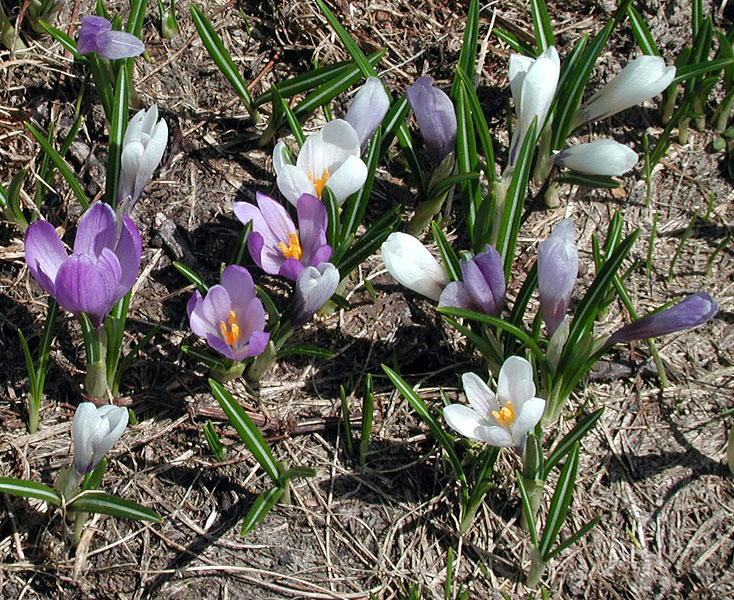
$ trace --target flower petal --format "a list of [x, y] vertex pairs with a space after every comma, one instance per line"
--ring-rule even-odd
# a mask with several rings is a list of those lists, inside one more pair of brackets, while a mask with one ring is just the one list
[[332, 191], [339, 206], [343, 204], [346, 199], [361, 188], [367, 179], [368, 171], [366, 164], [358, 156], [349, 156], [336, 170], [327, 181], [326, 186]]
[[540, 420], [545, 409], [546, 401], [543, 399], [534, 397], [524, 402], [520, 410], [516, 415], [516, 420], [511, 426], [513, 445], [520, 445], [524, 440], [526, 434], [535, 427]]
[[481, 427], [481, 415], [471, 408], [461, 404], [453, 404], [443, 408], [443, 416], [449, 426], [459, 434], [471, 440], [479, 441], [480, 439], [476, 434], [477, 429]]
[[86, 255], [80, 254], [74, 254], [68, 258], [58, 270], [55, 288], [55, 297], [62, 308], [76, 315], [83, 312], [89, 316], [95, 326], [100, 326], [113, 305], [112, 299], [119, 280], [115, 278], [115, 273], [106, 265], [97, 264], [93, 259]]
[[519, 414], [522, 410], [523, 403], [535, 396], [535, 385], [533, 379], [532, 367], [526, 359], [516, 356], [511, 356], [505, 360], [500, 370], [497, 389], [497, 395], [500, 405], [505, 406], [508, 401], [513, 401], [515, 413]]
[[452, 281], [442, 291], [438, 300], [438, 306], [441, 307], [445, 306], [450, 307], [463, 308], [469, 310], [477, 311], [479, 307], [476, 306], [464, 283], [460, 281]]
[[54, 283], [59, 269], [68, 256], [66, 251], [53, 226], [46, 221], [37, 221], [28, 227], [25, 237], [25, 259], [31, 274], [47, 293], [54, 295]]
[[75, 238], [73, 250], [74, 254], [85, 254], [92, 257], [96, 257], [100, 255], [103, 248], [114, 248], [117, 240], [117, 218], [112, 207], [103, 202], [98, 201], [88, 208], [80, 220]]
[[316, 195], [316, 190], [313, 183], [308, 177], [306, 173], [297, 166], [289, 164], [285, 164], [281, 168], [276, 180], [277, 186], [281, 193], [291, 204], [296, 205], [299, 197], [304, 194]]
[[404, 286], [437, 302], [444, 288], [449, 282], [445, 271], [422, 243], [415, 237], [404, 233], [396, 232], [389, 235], [381, 247], [383, 261], [392, 277]]
[[210, 288], [202, 303], [202, 314], [205, 319], [210, 322], [213, 326], [218, 327], [220, 322], [227, 322], [232, 308], [232, 302], [226, 289], [221, 285], [215, 285]]
[[472, 372], [467, 372], [462, 375], [462, 385], [468, 401], [474, 410], [478, 413], [485, 419], [493, 423], [496, 422], [492, 416], [492, 411], [496, 411], [500, 408], [494, 392], [490, 390], [485, 381], [479, 376]]
[[311, 172], [314, 179], [321, 178], [327, 170], [332, 176], [341, 164], [351, 156], [359, 157], [360, 153], [360, 140], [355, 130], [343, 119], [334, 119], [326, 124], [319, 132], [308, 137], [300, 151], [295, 165], [306, 174]]
[[253, 278], [247, 269], [238, 265], [230, 265], [224, 269], [221, 275], [221, 284], [226, 290], [231, 301], [232, 308], [230, 309], [238, 313], [247, 309], [255, 299], [255, 291]]
[[500, 447], [511, 447], [515, 445], [513, 438], [508, 430], [500, 426], [479, 426], [476, 431], [477, 439], [485, 442], [493, 446]]

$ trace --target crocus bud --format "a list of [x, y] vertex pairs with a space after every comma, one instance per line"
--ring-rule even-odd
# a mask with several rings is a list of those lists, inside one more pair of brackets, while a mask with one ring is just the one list
[[569, 306], [573, 289], [578, 273], [578, 251], [574, 242], [575, 230], [572, 218], [567, 218], [557, 225], [548, 239], [539, 244], [537, 264], [538, 270], [538, 286], [540, 298], [541, 315], [551, 336], [563, 321]]
[[158, 118], [158, 110], [156, 105], [152, 105], [148, 110], [141, 110], [133, 116], [127, 128], [123, 141], [121, 161], [121, 170], [118, 183], [117, 202], [122, 211], [128, 214], [131, 212], [162, 158], [166, 148], [168, 137], [168, 128], [165, 120]]
[[112, 60], [133, 57], [142, 53], [145, 49], [143, 42], [134, 35], [120, 31], [112, 30], [112, 24], [106, 18], [95, 16], [81, 17], [81, 26], [76, 50], [82, 55], [97, 53], [100, 57]]
[[620, 342], [628, 342], [634, 340], [652, 338], [702, 325], [715, 316], [719, 308], [717, 304], [708, 293], [700, 292], [689, 296], [670, 308], [645, 316], [623, 327], [610, 336], [606, 343], [607, 346]]
[[633, 168], [637, 162], [639, 156], [628, 147], [608, 139], [601, 139], [588, 143], [575, 145], [555, 154], [554, 160], [556, 165], [570, 169], [584, 174], [610, 176], [619, 176]]
[[376, 128], [381, 123], [389, 108], [390, 102], [383, 85], [377, 77], [369, 77], [365, 83], [356, 94], [344, 118], [353, 128], [359, 137], [362, 152]]
[[485, 252], [480, 253], [470, 260], [461, 260], [460, 265], [463, 281], [450, 282], [443, 291], [439, 299], [439, 306], [448, 306], [464, 308], [497, 317], [501, 312], [505, 302], [506, 286], [502, 261], [500, 255], [494, 247], [487, 245]]
[[396, 232], [389, 235], [381, 247], [383, 261], [391, 276], [404, 286], [433, 300], [438, 301], [445, 286], [449, 283], [449, 279], [445, 271], [427, 249], [417, 238], [405, 233]]
[[317, 311], [321, 309], [335, 292], [340, 280], [339, 270], [331, 263], [323, 262], [315, 267], [311, 266], [307, 267], [301, 272], [296, 280], [294, 298], [292, 303], [290, 320], [294, 327], [300, 327], [309, 321]]
[[656, 96], [666, 89], [675, 78], [676, 70], [674, 66], [666, 67], [664, 60], [658, 56], [643, 55], [636, 58], [626, 65], [623, 70], [586, 102], [577, 114], [575, 122], [579, 124], [605, 118]]
[[519, 149], [534, 118], [537, 117], [537, 135], [541, 131], [548, 111], [555, 95], [557, 85], [560, 72], [560, 60], [556, 49], [552, 46], [535, 59], [515, 54], [510, 56], [509, 73], [510, 86], [517, 118], [517, 122], [510, 146], [509, 165], [513, 166], [517, 160]]
[[73, 424], [74, 460], [73, 464], [74, 468], [79, 474], [84, 475], [92, 471], [102, 459], [106, 453], [120, 438], [128, 423], [128, 412], [126, 408], [110, 405], [106, 405], [99, 407], [89, 401], [80, 404], [75, 413]]
[[455, 149], [457, 132], [457, 122], [454, 107], [448, 95], [441, 90], [433, 86], [434, 79], [428, 76], [424, 76], [417, 79], [413, 85], [406, 90], [406, 98], [418, 122], [429, 157], [434, 164], [438, 164], [450, 153]]

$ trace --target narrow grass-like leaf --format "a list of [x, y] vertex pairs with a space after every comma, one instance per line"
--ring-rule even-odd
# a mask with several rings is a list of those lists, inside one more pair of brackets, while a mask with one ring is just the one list
[[255, 284], [255, 290], [265, 309], [268, 315], [268, 326], [272, 328], [276, 324], [279, 322], [280, 316], [280, 312], [268, 293], [261, 287]]
[[0, 493], [5, 493], [17, 496], [41, 500], [58, 507], [62, 505], [62, 499], [59, 493], [49, 486], [39, 483], [16, 478], [0, 477]]
[[204, 295], [209, 291], [209, 287], [199, 275], [190, 267], [177, 261], [173, 261], [173, 265], [189, 282], [193, 284], [202, 295]]
[[547, 561], [551, 560], [556, 556], [577, 542], [587, 534], [601, 519], [601, 515], [597, 515], [580, 528], [579, 530], [561, 543], [545, 557]]
[[536, 42], [536, 46], [539, 54], [543, 52], [549, 47], [555, 45], [555, 39], [552, 28], [546, 5], [545, 0], [531, 0], [531, 12], [535, 34]]
[[734, 66], [734, 58], [721, 58], [723, 59], [706, 60], [681, 67], [676, 70], [676, 76], [670, 85], [673, 85], [711, 73], [716, 73], [724, 69]]
[[542, 478], [547, 479], [553, 467], [565, 457], [571, 450], [576, 442], [580, 441], [595, 424], [603, 414], [605, 408], [601, 408], [584, 416], [562, 439], [554, 448], [546, 460]]
[[526, 489], [523, 477], [519, 470], [516, 470], [516, 479], [521, 499], [523, 514], [529, 530], [532, 545], [536, 548], [538, 544], [537, 529], [532, 503]]
[[114, 208], [117, 203], [117, 191], [121, 168], [122, 145], [128, 120], [128, 81], [126, 69], [119, 69], [117, 79], [113, 104], [113, 112], [110, 118], [109, 147], [107, 161], [106, 178], [105, 201]]
[[352, 237], [357, 231], [363, 219], [370, 198], [378, 164], [382, 139], [382, 127], [378, 126], [370, 141], [363, 158], [368, 170], [367, 177], [365, 183], [359, 191], [348, 198], [344, 206], [339, 244], [343, 248], [349, 239], [350, 245]]
[[344, 386], [340, 384], [340, 394], [342, 413], [342, 423], [344, 427], [344, 437], [348, 455], [354, 455], [354, 440], [351, 422], [351, 418], [348, 400]]
[[440, 444], [446, 453], [456, 475], [462, 484], [464, 492], [466, 495], [467, 485], [466, 477], [460, 461], [451, 441], [421, 398], [415, 392], [395, 371], [383, 364], [382, 367], [388, 377], [395, 386], [401, 395], [410, 403], [413, 408], [428, 426], [433, 436]]
[[279, 103], [280, 105], [279, 113], [285, 116], [288, 125], [295, 138], [299, 148], [302, 147], [305, 142], [306, 138], [298, 118], [287, 102], [280, 96], [277, 86], [272, 86], [272, 91], [274, 99], [274, 103]]
[[284, 357], [297, 355], [310, 356], [324, 358], [332, 358], [336, 355], [334, 352], [327, 349], [315, 346], [303, 345], [295, 346], [279, 351], [276, 356], [276, 360]]
[[89, 205], [84, 190], [71, 169], [64, 159], [53, 147], [42, 133], [38, 130], [29, 122], [23, 123], [36, 140], [43, 150], [50, 158], [60, 173], [67, 182], [72, 191], [81, 205], [83, 210], [87, 209]]
[[40, 26], [53, 38], [63, 46], [66, 50], [70, 52], [75, 59], [81, 62], [86, 62], [86, 58], [78, 53], [76, 43], [69, 35], [44, 21], [39, 21]]
[[566, 517], [567, 512], [571, 502], [576, 478], [579, 454], [579, 445], [577, 441], [569, 453], [561, 473], [551, 501], [542, 538], [538, 548], [544, 562], [548, 562], [549, 552], [556, 539]]
[[230, 392], [214, 379], [208, 379], [213, 394], [222, 408], [226, 413], [231, 424], [238, 433], [240, 437], [261, 466], [271, 478], [275, 484], [279, 486], [280, 476], [280, 469], [260, 431], [244, 410], [233, 397]]
[[339, 238], [341, 223], [339, 213], [339, 207], [337, 203], [336, 198], [332, 191], [327, 186], [322, 191], [321, 200], [327, 210], [328, 220], [326, 234], [327, 242], [332, 249], [338, 247]]
[[270, 490], [259, 495], [254, 502], [244, 520], [241, 530], [241, 536], [244, 537], [253, 530], [256, 526], [268, 513], [276, 504], [285, 490], [279, 486], [270, 489]]
[[289, 480], [295, 478], [311, 478], [315, 477], [317, 473], [315, 469], [307, 467], [293, 467], [284, 471], [281, 475], [281, 481], [284, 485]]
[[81, 494], [68, 505], [68, 509], [82, 512], [102, 514], [117, 517], [156, 522], [162, 522], [160, 515], [155, 511], [137, 503], [101, 492], [89, 491]]
[[633, 33], [643, 54], [650, 55], [661, 56], [651, 32], [640, 12], [632, 4], [628, 6], [627, 11]]
[[596, 175], [592, 175], [569, 171], [560, 176], [555, 180], [559, 183], [571, 185], [576, 185], [591, 188], [615, 189], [621, 187], [621, 181], [609, 176]]
[[372, 375], [368, 373], [365, 379], [363, 394], [362, 413], [362, 423], [360, 440], [358, 458], [359, 465], [364, 465], [366, 460], [366, 455], [369, 445], [372, 427], [374, 412], [374, 405], [373, 382]]
[[141, 36], [142, 29], [145, 19], [148, 0], [131, 0], [130, 5], [130, 12], [126, 24], [125, 31], [137, 37]]
[[374, 253], [382, 243], [397, 226], [400, 221], [400, 216], [398, 213], [399, 205], [381, 217], [378, 222], [371, 226], [367, 232], [358, 239], [347, 254], [340, 257], [338, 263], [335, 263], [343, 278], [349, 274], [361, 263]]
[[464, 85], [457, 87], [456, 101], [457, 134], [456, 143], [456, 162], [458, 173], [465, 178], [461, 186], [464, 200], [464, 207], [467, 233], [472, 243], [473, 250], [477, 252], [474, 229], [478, 207], [481, 198], [478, 183], [465, 177], [476, 170], [477, 159], [476, 137], [474, 131], [474, 124], [469, 109]]
[[190, 6], [190, 11], [200, 37], [206, 49], [224, 76], [231, 84], [242, 101], [244, 106], [255, 123], [259, 120], [259, 116], [252, 103], [252, 99], [245, 81], [217, 33], [212, 25], [198, 6], [192, 2]]
[[[463, 39], [459, 59], [457, 65], [457, 71], [461, 71], [466, 74], [470, 81], [474, 78], [478, 40], [480, 11], [479, 0], [470, 0], [468, 8]], [[460, 84], [460, 78], [455, 75], [450, 95], [457, 103]]]
[[92, 471], [85, 476], [82, 485], [82, 491], [93, 490], [97, 490], [100, 485], [108, 464], [106, 457], [103, 457], [102, 459]]
[[198, 349], [190, 346], [185, 345], [181, 347], [181, 351], [185, 354], [195, 359], [212, 368], [227, 370], [221, 359], [214, 356], [207, 351]]
[[457, 73], [463, 85], [466, 99], [467, 100], [474, 124], [474, 129], [479, 139], [482, 150], [486, 162], [484, 169], [490, 183], [496, 179], [495, 166], [495, 158], [493, 144], [488, 125], [485, 118], [484, 113], [473, 85], [470, 79], [462, 70], [457, 68]]
[[490, 368], [493, 372], [498, 371], [503, 361], [503, 357], [500, 352], [499, 348], [497, 348], [482, 335], [474, 331], [469, 327], [463, 325], [458, 321], [449, 317], [445, 317], [447, 322], [459, 332], [466, 337], [468, 341], [478, 349], [485, 357], [490, 364]]
[[221, 461], [224, 459], [224, 449], [219, 436], [211, 420], [208, 420], [203, 426], [203, 433], [209, 447], [214, 457]]
[[494, 27], [492, 31], [498, 38], [506, 43], [515, 52], [524, 56], [533, 57], [535, 56], [535, 52], [532, 46], [523, 40], [517, 35], [514, 33], [498, 27]]
[[444, 266], [448, 274], [452, 281], [460, 281], [462, 278], [459, 257], [453, 249], [441, 228], [433, 221], [431, 225], [432, 232], [442, 258]]

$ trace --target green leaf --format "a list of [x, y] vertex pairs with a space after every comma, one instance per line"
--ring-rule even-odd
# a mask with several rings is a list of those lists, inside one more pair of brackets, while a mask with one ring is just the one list
[[305, 345], [298, 345], [300, 346], [295, 346], [279, 351], [276, 356], [276, 360], [288, 356], [298, 355], [311, 356], [325, 358], [334, 358], [335, 353], [327, 349], [315, 346]]
[[201, 362], [211, 368], [226, 370], [225, 366], [222, 359], [216, 357], [206, 351], [198, 349], [186, 345], [181, 347], [181, 351], [185, 354]]
[[492, 182], [496, 179], [495, 166], [495, 158], [493, 144], [489, 128], [484, 113], [473, 85], [468, 76], [462, 70], [457, 69], [456, 73], [460, 79], [464, 88], [465, 95], [472, 117], [474, 124], [474, 129], [479, 139], [482, 150], [486, 163], [484, 168], [488, 181]]
[[351, 244], [352, 236], [356, 234], [359, 226], [362, 222], [370, 198], [378, 164], [382, 139], [382, 129], [379, 125], [372, 136], [364, 154], [363, 159], [367, 167], [367, 176], [365, 183], [359, 191], [348, 198], [345, 204], [342, 217], [340, 248], [344, 247], [347, 243]]
[[220, 461], [224, 459], [224, 449], [219, 436], [210, 419], [203, 426], [203, 433], [212, 454]]
[[280, 498], [284, 491], [284, 487], [274, 487], [258, 496], [254, 502], [244, 520], [241, 530], [242, 538], [252, 531], [255, 527], [267, 514], [275, 505]]
[[190, 5], [190, 11], [195, 25], [201, 39], [208, 52], [223, 75], [231, 84], [242, 101], [245, 108], [255, 124], [259, 121], [259, 116], [252, 103], [252, 99], [245, 81], [224, 45], [221, 39], [209, 21], [198, 6], [193, 1]]
[[621, 187], [621, 182], [609, 176], [596, 175], [592, 175], [571, 171], [567, 171], [555, 180], [559, 183], [564, 183], [570, 185], [576, 185], [591, 188], [615, 189]]
[[286, 483], [289, 479], [297, 478], [312, 478], [316, 476], [316, 470], [308, 467], [293, 467], [288, 469], [281, 474], [281, 482], [284, 487]]
[[474, 251], [478, 252], [474, 229], [478, 208], [481, 201], [481, 191], [477, 181], [467, 177], [468, 174], [476, 171], [478, 162], [474, 125], [468, 105], [464, 86], [458, 86], [457, 90], [456, 109], [457, 127], [456, 150], [456, 164], [459, 175], [464, 176], [464, 181], [461, 187], [463, 195], [467, 231]]
[[358, 457], [358, 464], [364, 465], [371, 435], [374, 412], [373, 380], [372, 375], [368, 373], [365, 379], [363, 394], [362, 413], [362, 420], [361, 433]]
[[648, 55], [661, 56], [651, 32], [638, 10], [631, 4], [627, 7], [627, 12], [634, 35], [640, 48], [644, 54]]
[[451, 246], [443, 231], [435, 222], [431, 222], [431, 227], [433, 235], [438, 247], [445, 268], [452, 281], [461, 281], [462, 277], [460, 266], [460, 261], [458, 256]]
[[280, 95], [276, 86], [271, 87], [274, 99], [274, 103], [279, 103], [280, 107], [279, 112], [283, 114], [285, 117], [289, 127], [299, 147], [302, 147], [305, 142], [306, 138], [298, 118], [288, 103]]
[[523, 477], [519, 470], [516, 470], [516, 479], [521, 499], [523, 512], [526, 521], [528, 525], [528, 529], [531, 537], [531, 542], [533, 546], [537, 547], [538, 543], [537, 534], [537, 527], [532, 504], [526, 489]]
[[70, 52], [75, 59], [81, 62], [86, 62], [86, 58], [78, 53], [76, 43], [69, 35], [62, 31], [43, 21], [39, 21], [40, 26], [53, 38], [61, 44], [64, 49]]
[[340, 228], [339, 207], [334, 194], [327, 186], [323, 188], [321, 200], [327, 211], [328, 219], [326, 234], [327, 242], [331, 248], [336, 248], [340, 237]]
[[58, 507], [62, 506], [62, 499], [59, 493], [49, 486], [39, 483], [16, 478], [0, 477], [0, 493], [5, 493], [17, 496], [36, 499], [44, 501]]
[[113, 112], [110, 118], [109, 150], [107, 160], [105, 201], [112, 207], [117, 207], [117, 191], [121, 168], [122, 145], [128, 121], [128, 81], [126, 69], [119, 69], [115, 89], [113, 104]]
[[81, 205], [83, 210], [87, 209], [89, 205], [84, 190], [69, 166], [64, 159], [53, 147], [43, 134], [39, 131], [29, 122], [23, 123], [41, 147], [43, 151], [47, 154], [58, 170], [67, 182], [72, 191]]
[[522, 55], [534, 58], [535, 54], [533, 47], [519, 37], [517, 34], [495, 26], [492, 31], [498, 38], [508, 44], [513, 51]]
[[734, 58], [721, 58], [723, 59], [707, 60], [683, 66], [676, 69], [676, 75], [671, 84], [672, 85], [696, 78], [709, 73], [716, 73], [724, 69], [734, 66]]
[[[457, 65], [457, 71], [461, 71], [466, 74], [470, 81], [474, 78], [478, 39], [480, 15], [480, 8], [478, 0], [470, 0], [467, 15], [463, 39], [459, 59]], [[457, 103], [460, 83], [460, 79], [455, 76], [450, 95]]]
[[577, 542], [587, 534], [601, 519], [601, 515], [598, 515], [589, 521], [574, 534], [565, 540], [547, 555], [546, 560], [550, 560]]
[[101, 514], [123, 518], [156, 522], [160, 522], [163, 520], [157, 512], [132, 501], [127, 500], [101, 492], [95, 491], [87, 491], [82, 493], [69, 503], [68, 509], [76, 511]]
[[538, 549], [544, 562], [548, 562], [549, 551], [554, 543], [562, 526], [572, 499], [578, 465], [579, 451], [579, 445], [577, 441], [569, 453], [561, 473], [552, 498], [542, 538]]
[[531, 0], [531, 11], [536, 40], [536, 45], [540, 54], [546, 50], [549, 46], [555, 46], [555, 40], [545, 1], [546, 0]]
[[100, 485], [108, 464], [107, 458], [103, 457], [102, 459], [92, 471], [86, 475], [83, 481], [82, 488], [83, 491], [92, 490], [97, 490]]
[[604, 412], [604, 407], [597, 410], [584, 416], [563, 438], [555, 447], [549, 456], [545, 463], [542, 479], [547, 479], [553, 467], [568, 454], [576, 443], [580, 441], [583, 437], [595, 424]]
[[222, 408], [226, 413], [231, 424], [235, 429], [245, 444], [261, 466], [277, 486], [280, 481], [280, 469], [259, 429], [233, 397], [222, 385], [213, 379], [208, 380], [213, 394]]
[[189, 282], [193, 284], [202, 295], [206, 295], [209, 289], [209, 287], [199, 275], [190, 267], [177, 261], [173, 261], [173, 265]]

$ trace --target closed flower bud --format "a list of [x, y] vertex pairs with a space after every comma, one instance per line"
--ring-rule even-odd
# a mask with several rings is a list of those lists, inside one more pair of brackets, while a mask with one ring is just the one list
[[638, 159], [638, 155], [628, 147], [608, 139], [601, 139], [588, 143], [575, 145], [555, 154], [554, 160], [556, 165], [589, 175], [616, 176], [622, 175], [634, 167]]
[[133, 57], [142, 53], [145, 49], [143, 42], [134, 35], [122, 31], [112, 30], [112, 24], [107, 19], [97, 16], [87, 16], [81, 18], [81, 26], [76, 50], [82, 55], [97, 53], [100, 57], [112, 60]]
[[389, 99], [382, 83], [377, 77], [369, 77], [365, 83], [356, 94], [344, 118], [353, 128], [359, 137], [361, 150], [364, 151], [370, 138], [387, 113], [390, 103]]
[[538, 272], [538, 286], [540, 298], [541, 314], [550, 335], [554, 333], [565, 317], [569, 306], [573, 289], [578, 273], [578, 251], [574, 242], [575, 234], [574, 224], [572, 218], [567, 218], [557, 225], [549, 238], [539, 244], [537, 264]]
[[74, 447], [74, 469], [83, 476], [93, 470], [109, 450], [119, 439], [127, 426], [129, 416], [126, 408], [110, 405], [106, 405], [99, 407], [89, 401], [80, 404], [75, 413], [72, 426]]
[[505, 303], [506, 285], [502, 261], [496, 249], [487, 244], [485, 252], [480, 253], [470, 260], [462, 260], [460, 264], [462, 275], [462, 280], [449, 283], [443, 291], [439, 299], [439, 306], [448, 306], [468, 309], [480, 312], [495, 317], [499, 316]]
[[457, 133], [457, 122], [454, 107], [448, 95], [434, 86], [432, 77], [424, 76], [417, 79], [413, 85], [406, 90], [406, 98], [418, 122], [427, 152], [432, 162], [437, 165], [450, 153], [455, 149]]
[[449, 282], [447, 274], [428, 250], [418, 239], [408, 234], [396, 232], [390, 235], [381, 247], [383, 261], [391, 276], [404, 286], [437, 302], [444, 288]]
[[316, 267], [310, 266], [304, 269], [299, 275], [296, 281], [294, 297], [291, 309], [291, 322], [296, 327], [300, 327], [309, 321], [329, 300], [336, 291], [340, 278], [339, 270], [332, 264], [327, 262], [322, 262]]

